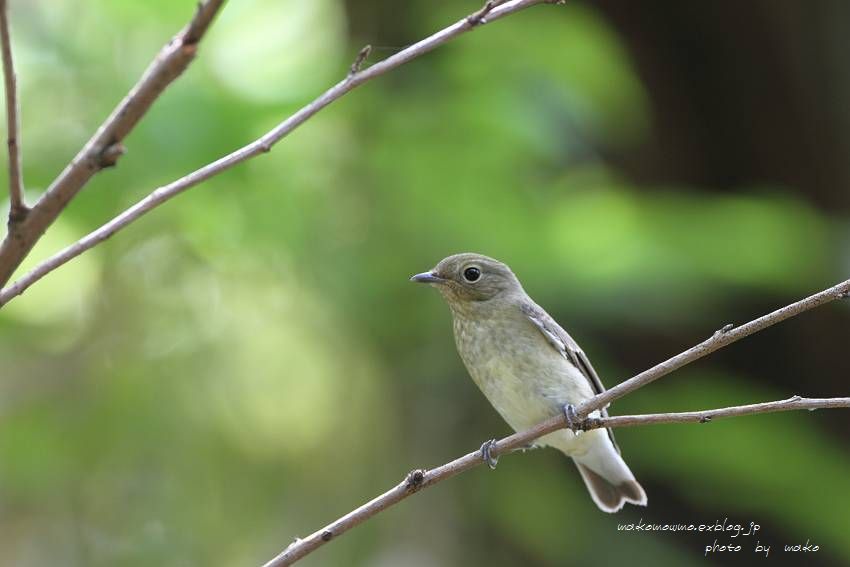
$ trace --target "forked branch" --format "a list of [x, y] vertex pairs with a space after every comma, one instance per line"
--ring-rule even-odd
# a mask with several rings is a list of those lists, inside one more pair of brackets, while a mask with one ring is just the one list
[[[225, 0], [206, 0], [200, 3], [191, 22], [168, 43], [164, 46], [136, 84], [109, 116], [71, 162], [50, 185], [46, 191], [22, 220], [9, 226], [8, 232], [0, 247], [0, 286], [5, 285], [46, 229], [52, 224], [67, 205], [94, 175], [104, 169], [115, 165], [118, 159], [125, 151], [122, 142], [168, 86], [183, 73], [195, 56], [198, 44]], [[8, 93], [8, 65], [6, 67]]]
[[[574, 425], [574, 430], [670, 423], [706, 423], [718, 418], [797, 410], [811, 410], [829, 408], [850, 408], [850, 397], [813, 399], [795, 396], [786, 400], [691, 412], [585, 418], [587, 415], [616, 399], [738, 340], [784, 320], [837, 299], [850, 296], [850, 279], [839, 284], [733, 329], [726, 326], [704, 342], [645, 371], [613, 388], [591, 398], [577, 407], [577, 414], [583, 420]], [[480, 451], [474, 451], [434, 469], [426, 470], [417, 469], [409, 473], [401, 483], [303, 539], [297, 539], [278, 555], [263, 567], [282, 567], [291, 565], [338, 536], [419, 491], [484, 463]], [[538, 438], [568, 426], [565, 415], [557, 415], [528, 430], [503, 438], [490, 446], [490, 456], [495, 457], [530, 445]]]
[[[333, 102], [362, 84], [404, 64], [426, 53], [471, 30], [534, 5], [545, 3], [559, 3], [552, 0], [511, 0], [487, 10], [486, 18], [471, 21], [465, 18], [393, 55], [364, 69], [358, 69], [363, 62], [359, 54], [348, 75], [342, 80], [258, 139], [211, 163], [169, 184], [156, 189], [146, 197], [110, 221], [40, 264], [17, 281], [0, 291], [0, 307], [25, 290], [47, 274], [100, 243], [153, 209], [182, 192], [247, 160], [267, 152], [278, 142], [314, 115]], [[3, 252], [0, 248], [0, 282], [3, 282]]]

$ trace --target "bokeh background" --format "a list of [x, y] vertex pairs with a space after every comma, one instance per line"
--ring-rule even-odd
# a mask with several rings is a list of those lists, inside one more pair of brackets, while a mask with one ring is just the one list
[[[270, 153], [201, 185], [50, 276], [0, 311], [0, 565], [259, 565], [287, 545], [398, 482], [411, 468], [435, 466], [510, 432], [468, 378], [454, 349], [449, 314], [436, 293], [406, 280], [452, 252], [477, 250], [510, 263], [531, 295], [579, 339], [610, 386], [700, 341], [728, 322], [740, 323], [847, 278], [850, 271], [850, 5], [842, 0], [719, 2], [599, 2], [537, 7], [481, 29], [357, 90], [304, 125]], [[650, 506], [609, 516], [596, 511], [570, 461], [550, 450], [503, 458], [495, 473], [481, 467], [408, 500], [303, 560], [304, 566], [604, 565], [749, 565], [757, 541], [772, 547], [765, 564], [850, 565], [850, 413], [838, 410], [620, 430], [617, 435], [627, 460], [648, 491]], [[371, 64], [479, 7], [471, 1], [231, 0], [202, 45], [199, 58], [126, 141], [129, 151], [116, 168], [97, 176], [41, 240], [28, 266], [98, 226], [152, 190], [252, 140], [340, 78], [362, 45], [371, 43]], [[12, 1], [13, 37], [21, 88], [25, 175], [31, 201], [51, 181], [194, 9], [194, 0]], [[850, 302], [838, 302], [764, 331], [617, 402], [613, 413], [698, 409], [802, 395], [847, 396]], [[618, 532], [617, 523], [759, 523], [756, 536]], [[703, 557], [713, 539], [743, 545], [740, 553]], [[817, 553], [784, 553], [782, 547], [808, 541], [821, 547]]]

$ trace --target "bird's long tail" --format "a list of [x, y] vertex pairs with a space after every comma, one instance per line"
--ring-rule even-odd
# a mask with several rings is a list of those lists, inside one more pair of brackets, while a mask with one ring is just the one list
[[647, 495], [608, 437], [599, 435], [590, 446], [589, 450], [584, 454], [573, 458], [594, 501], [601, 510], [611, 513], [619, 511], [626, 502], [643, 506], [647, 505]]

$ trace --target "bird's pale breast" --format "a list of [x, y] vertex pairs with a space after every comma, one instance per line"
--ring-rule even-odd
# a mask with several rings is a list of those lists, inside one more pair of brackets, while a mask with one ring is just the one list
[[495, 408], [515, 431], [526, 429], [561, 411], [564, 404], [576, 404], [594, 395], [589, 382], [566, 358], [555, 350], [519, 309], [499, 310], [487, 317], [467, 317], [462, 313], [454, 313], [454, 331], [458, 350], [472, 378]]

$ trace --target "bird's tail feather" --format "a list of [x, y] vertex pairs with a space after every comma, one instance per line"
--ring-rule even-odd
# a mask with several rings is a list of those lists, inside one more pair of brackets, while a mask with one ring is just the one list
[[603, 442], [595, 442], [586, 454], [573, 458], [584, 481], [594, 501], [601, 510], [611, 513], [619, 511], [626, 502], [643, 506], [647, 505], [647, 497], [645, 492], [607, 436]]
[[576, 461], [576, 464], [592, 498], [599, 508], [604, 512], [613, 513], [619, 511], [627, 501], [633, 504], [645, 506], [647, 501], [646, 495], [640, 484], [635, 480], [627, 480], [616, 485], [610, 482], [589, 468]]

